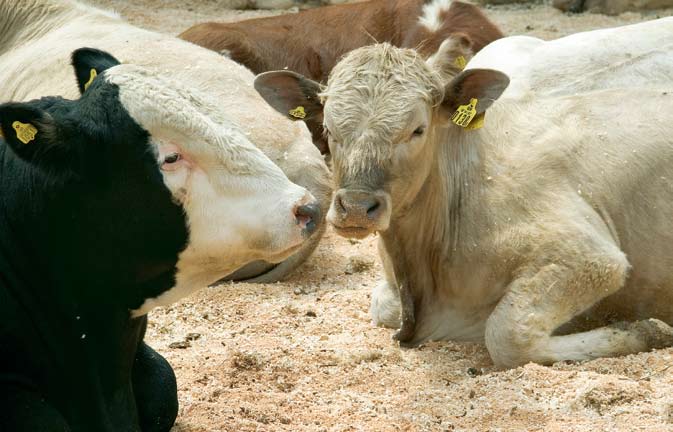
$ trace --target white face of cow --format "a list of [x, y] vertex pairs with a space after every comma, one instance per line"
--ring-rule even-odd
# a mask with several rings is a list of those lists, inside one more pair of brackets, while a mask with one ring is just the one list
[[329, 142], [337, 191], [327, 216], [328, 220], [342, 236], [362, 237], [377, 231], [386, 231], [393, 215], [404, 212], [422, 187], [435, 160], [435, 145], [438, 129], [447, 125], [439, 109], [447, 79], [453, 78], [461, 70], [453, 63], [459, 55], [468, 56], [468, 46], [454, 40], [444, 44], [440, 52], [427, 61], [411, 50], [399, 49], [386, 44], [362, 48], [350, 53], [334, 68], [324, 92], [324, 122], [329, 134]]
[[350, 52], [333, 68], [326, 88], [320, 93], [321, 86], [293, 72], [279, 71], [261, 74], [256, 78], [255, 87], [266, 100], [279, 111], [287, 113], [288, 108], [301, 106], [311, 118], [323, 117], [325, 130], [328, 135], [336, 191], [327, 218], [339, 234], [349, 237], [360, 237], [389, 228], [392, 219], [408, 210], [426, 183], [433, 168], [447, 170], [452, 161], [443, 160], [438, 164], [438, 146], [452, 145], [442, 139], [449, 127], [461, 128], [451, 124], [452, 115], [475, 100], [474, 116], [482, 115], [507, 87], [509, 80], [504, 74], [492, 70], [476, 69], [460, 72], [464, 61], [470, 57], [470, 43], [463, 36], [446, 39], [433, 56], [426, 61], [415, 50], [397, 48], [387, 44], [370, 45]]
[[320, 85], [292, 72], [278, 71], [261, 74], [256, 78], [255, 87], [266, 100], [279, 111], [287, 113], [292, 107], [303, 106], [309, 118], [324, 118], [324, 128], [328, 135], [336, 191], [327, 218], [339, 234], [350, 237], [363, 237], [374, 232], [387, 230], [394, 215], [405, 211], [421, 189], [435, 161], [437, 132], [447, 127], [447, 122], [444, 96], [453, 93], [446, 88], [460, 72], [465, 60], [471, 58], [471, 42], [462, 35], [444, 41], [439, 49], [428, 61], [413, 50], [396, 48], [388, 44], [373, 45], [352, 51], [335, 66], [330, 75], [327, 86], [322, 93]]
[[144, 69], [130, 65], [120, 65], [107, 70], [105, 79], [118, 86], [121, 103], [138, 124], [150, 133], [165, 183], [177, 202], [183, 206], [189, 226], [189, 243], [179, 257], [176, 287], [154, 299], [149, 299], [134, 315], [142, 315], [155, 306], [168, 304], [199, 288], [213, 283], [250, 261], [262, 259], [271, 262], [280, 262], [298, 249], [315, 228], [319, 215], [319, 206], [308, 191], [290, 182], [281, 170], [248, 140], [245, 135], [226, 119], [206, 96], [173, 82], [169, 82]]

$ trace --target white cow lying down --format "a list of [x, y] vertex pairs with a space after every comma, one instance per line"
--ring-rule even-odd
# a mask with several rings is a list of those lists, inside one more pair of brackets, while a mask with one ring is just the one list
[[[103, 49], [123, 62], [150, 68], [162, 77], [199, 90], [216, 102], [220, 114], [238, 127], [246, 137], [280, 167], [291, 181], [306, 188], [318, 199], [325, 215], [331, 195], [329, 173], [320, 154], [312, 143], [310, 134], [303, 124], [295, 124], [277, 113], [264, 102], [252, 87], [253, 75], [247, 69], [215, 53], [173, 37], [148, 31], [130, 25], [115, 15], [71, 0], [0, 0], [0, 101], [24, 101], [48, 95], [61, 95], [68, 98], [76, 98], [80, 94], [69, 63], [71, 53], [82, 46]], [[292, 256], [275, 267], [261, 262], [253, 263], [233, 276], [237, 279], [255, 277], [256, 282], [275, 281], [285, 276], [308, 257], [317, 245], [324, 231], [321, 217], [318, 228], [309, 241]], [[252, 214], [265, 205], [260, 202]], [[229, 251], [233, 254], [241, 254], [247, 251]], [[265, 248], [263, 241], [256, 247]]]
[[[673, 294], [673, 83], [670, 78], [673, 60], [673, 18], [621, 28], [580, 34], [552, 42], [520, 37], [502, 39], [485, 48], [470, 61], [468, 69], [443, 80], [457, 55], [467, 55], [454, 41], [447, 41], [427, 63], [412, 52], [381, 44], [352, 51], [334, 69], [322, 94], [326, 127], [329, 133], [337, 191], [327, 218], [342, 235], [361, 237], [378, 230], [386, 281], [373, 292], [371, 311], [375, 323], [401, 328], [396, 336], [402, 343], [417, 344], [430, 339], [484, 340], [496, 365], [513, 366], [530, 361], [545, 363], [625, 354], [673, 345]], [[285, 85], [284, 96], [321, 90], [298, 76], [288, 90], [287, 71], [259, 75], [257, 87]], [[479, 115], [485, 113], [484, 127], [471, 130], [451, 123], [460, 107], [476, 118], [463, 124], [479, 126]]]

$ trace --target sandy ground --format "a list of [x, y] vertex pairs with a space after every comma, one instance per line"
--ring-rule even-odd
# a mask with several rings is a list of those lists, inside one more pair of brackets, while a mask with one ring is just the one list
[[[497, 370], [492, 364], [484, 345], [446, 342], [429, 344], [417, 349], [400, 349], [391, 339], [392, 331], [371, 326], [368, 315], [369, 293], [379, 279], [381, 271], [373, 238], [351, 243], [329, 232], [314, 256], [287, 282], [269, 285], [229, 284], [203, 290], [172, 307], [152, 312], [147, 340], [172, 363], [178, 378], [181, 409], [175, 432], [228, 431], [544, 431], [673, 431], [673, 367], [673, 349], [618, 358], [544, 367], [532, 364], [512, 370]], [[175, 35], [191, 25], [206, 20], [232, 21], [274, 12], [228, 11], [214, 0], [98, 0], [93, 3], [115, 9], [134, 24]], [[487, 14], [509, 34], [527, 34], [549, 39], [584, 30], [635, 22], [673, 14], [673, 10], [610, 17], [595, 15], [567, 16], [543, 4], [491, 7]]]

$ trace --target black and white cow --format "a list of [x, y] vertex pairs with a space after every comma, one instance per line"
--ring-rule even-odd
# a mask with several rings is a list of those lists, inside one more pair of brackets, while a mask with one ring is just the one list
[[[301, 246], [315, 227], [315, 205], [306, 190], [293, 184], [254, 145], [232, 138], [237, 132], [200, 113], [205, 103], [179, 86], [168, 85], [147, 71], [132, 65], [121, 65], [107, 53], [85, 48], [73, 53], [73, 63], [83, 96], [77, 100], [49, 97], [24, 103], [0, 104], [0, 225], [0, 431], [169, 431], [177, 416], [176, 378], [168, 362], [143, 342], [148, 298], [177, 298], [176, 288], [191, 281], [216, 280], [251, 259], [282, 260]], [[180, 106], [179, 117], [169, 119], [155, 115], [154, 107]], [[277, 222], [249, 213], [255, 200], [260, 207], [273, 204], [268, 212]], [[171, 138], [183, 148], [185, 142], [199, 143], [184, 154], [172, 152]], [[245, 257], [236, 256], [236, 247], [246, 249]], [[262, 243], [264, 247], [258, 252], [253, 245]]]

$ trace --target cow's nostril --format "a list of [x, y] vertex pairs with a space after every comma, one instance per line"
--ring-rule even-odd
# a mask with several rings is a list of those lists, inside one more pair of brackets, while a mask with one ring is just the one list
[[380, 209], [381, 205], [381, 204], [377, 199], [367, 210], [367, 216], [371, 219], [377, 217], [378, 210]]
[[347, 210], [344, 204], [341, 194], [337, 194], [335, 198], [335, 202], [337, 209], [340, 213], [345, 214], [347, 213]]
[[316, 203], [310, 203], [312, 204], [303, 205], [296, 208], [295, 213], [296, 222], [300, 227], [304, 231], [309, 234], [313, 233], [317, 227], [320, 220], [320, 215], [321, 211], [319, 205]]

